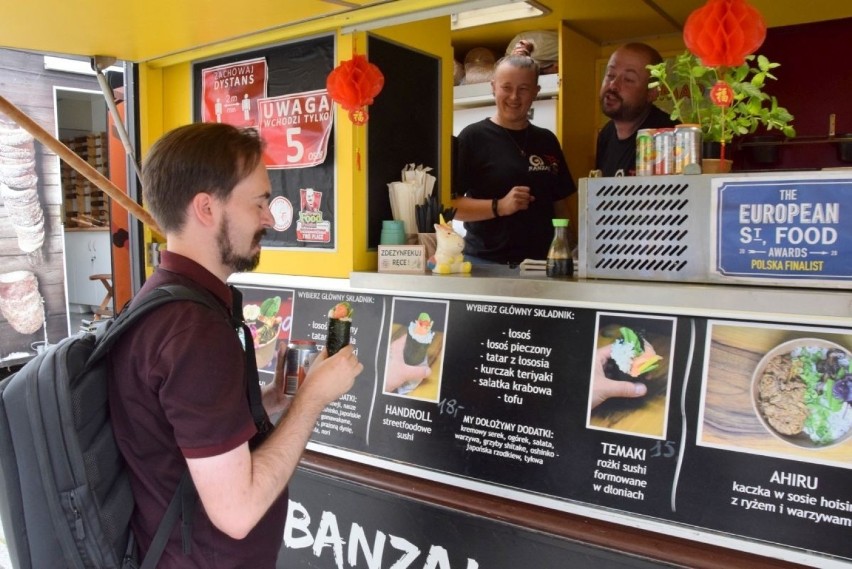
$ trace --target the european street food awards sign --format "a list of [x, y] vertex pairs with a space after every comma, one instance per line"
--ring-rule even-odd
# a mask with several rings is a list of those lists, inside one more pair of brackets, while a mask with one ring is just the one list
[[830, 177], [823, 173], [817, 178], [752, 178], [720, 179], [715, 186], [715, 270], [726, 276], [786, 280], [852, 280], [852, 226], [846, 218], [852, 214], [852, 179], [845, 177]]

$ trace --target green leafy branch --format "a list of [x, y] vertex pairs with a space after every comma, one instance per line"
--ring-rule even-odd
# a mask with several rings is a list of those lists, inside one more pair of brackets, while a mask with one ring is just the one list
[[[748, 56], [741, 66], [718, 69], [702, 65], [698, 57], [688, 51], [680, 54], [670, 61], [648, 66], [652, 80], [651, 87], [660, 87], [659, 102], [671, 104], [670, 117], [677, 122], [689, 124], [698, 124], [701, 128], [704, 140], [730, 143], [734, 137], [754, 133], [760, 125], [768, 131], [776, 129], [789, 138], [797, 135], [791, 123], [794, 118], [784, 107], [779, 106], [777, 99], [763, 90], [768, 79], [777, 80], [772, 71], [781, 64], [770, 62], [764, 55]], [[710, 91], [721, 77], [733, 90], [732, 104], [728, 107], [717, 106], [710, 100]]]

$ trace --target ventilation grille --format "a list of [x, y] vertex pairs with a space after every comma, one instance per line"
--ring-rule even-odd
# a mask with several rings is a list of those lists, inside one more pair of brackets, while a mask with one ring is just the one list
[[705, 200], [697, 200], [689, 176], [668, 176], [664, 178], [646, 177], [590, 179], [588, 188], [587, 231], [588, 275], [627, 278], [682, 278], [689, 275], [691, 271], [703, 271], [698, 262], [706, 256], [706, 221], [697, 222], [698, 202], [703, 202], [706, 214], [709, 206]]

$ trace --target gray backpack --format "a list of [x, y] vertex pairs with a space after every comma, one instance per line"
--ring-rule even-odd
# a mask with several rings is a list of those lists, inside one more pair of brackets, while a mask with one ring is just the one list
[[[109, 364], [105, 356], [117, 338], [143, 314], [169, 301], [190, 300], [213, 307], [213, 300], [184, 286], [171, 285], [155, 289], [138, 303], [94, 331], [71, 336], [50, 347], [0, 383], [0, 514], [13, 565], [19, 569], [69, 568], [128, 569], [137, 567], [135, 542], [129, 524], [134, 505], [129, 480], [111, 428], [108, 400]], [[141, 567], [154, 568], [179, 517], [185, 521], [182, 530], [184, 550], [188, 552], [192, 515], [198, 497], [187, 471], [174, 495]]]

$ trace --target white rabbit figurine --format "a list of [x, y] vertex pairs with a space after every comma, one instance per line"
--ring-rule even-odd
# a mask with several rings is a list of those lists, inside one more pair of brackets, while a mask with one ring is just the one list
[[436, 274], [470, 273], [473, 265], [464, 259], [462, 252], [464, 247], [464, 238], [454, 231], [451, 225], [444, 223], [441, 216], [442, 223], [434, 225], [436, 233], [436, 252], [427, 262], [427, 266]]

